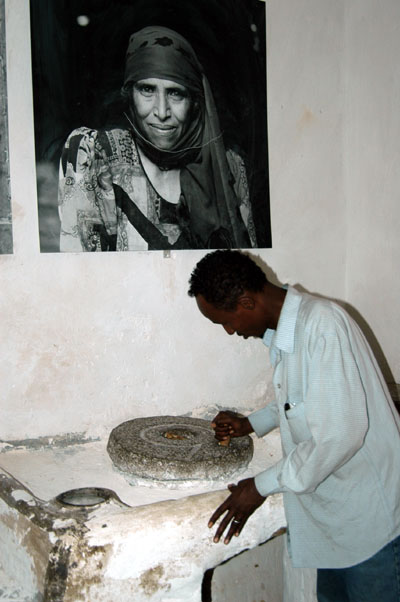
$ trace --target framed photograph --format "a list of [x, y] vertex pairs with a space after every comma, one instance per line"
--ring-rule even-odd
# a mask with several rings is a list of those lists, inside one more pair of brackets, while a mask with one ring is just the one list
[[6, 65], [5, 13], [5, 7], [4, 0], [0, 0], [0, 154], [1, 158], [0, 165], [0, 254], [11, 254], [13, 250], [11, 203], [9, 168], [8, 125], [7, 94]]
[[31, 26], [35, 138], [41, 252], [72, 252], [238, 248], [271, 248], [268, 165], [266, 87], [266, 42], [265, 3], [258, 0], [33, 0], [31, 4]]

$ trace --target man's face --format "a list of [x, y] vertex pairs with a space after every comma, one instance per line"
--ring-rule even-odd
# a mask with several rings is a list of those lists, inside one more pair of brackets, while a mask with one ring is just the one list
[[195, 298], [200, 311], [206, 318], [216, 324], [220, 324], [229, 335], [236, 334], [246, 339], [249, 337], [255, 337], [262, 338], [268, 326], [265, 317], [259, 310], [257, 303], [254, 303], [252, 298], [245, 295], [240, 298], [235, 310], [229, 311], [217, 308], [206, 300], [201, 294]]

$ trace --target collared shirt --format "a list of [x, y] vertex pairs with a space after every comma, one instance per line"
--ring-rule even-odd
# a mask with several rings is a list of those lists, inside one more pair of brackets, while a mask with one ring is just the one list
[[400, 534], [400, 418], [392, 401], [383, 377], [367, 341], [352, 318], [337, 303], [298, 292], [289, 286], [276, 330], [267, 330], [262, 341], [270, 348], [270, 359], [274, 369], [273, 380], [275, 399], [264, 408], [250, 415], [249, 419], [257, 436], [263, 436], [279, 425], [284, 456], [278, 463], [255, 477], [256, 488], [264, 496], [282, 491], [288, 525], [290, 550], [294, 567], [341, 568], [359, 563], [370, 557]]

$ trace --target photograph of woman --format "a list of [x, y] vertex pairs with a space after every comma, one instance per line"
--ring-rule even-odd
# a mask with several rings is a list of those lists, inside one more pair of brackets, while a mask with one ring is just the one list
[[123, 93], [127, 100], [127, 128], [101, 131], [79, 128], [70, 135], [62, 153], [59, 198], [61, 225], [60, 251], [114, 251], [167, 249], [244, 248], [256, 246], [255, 236], [244, 164], [238, 155], [225, 149], [211, 89], [194, 52], [186, 40], [174, 31], [161, 27], [147, 27], [131, 36], [127, 52]]
[[[150, 24], [132, 32], [127, 38], [120, 88], [119, 114], [112, 124], [82, 123], [68, 133], [59, 152], [57, 196], [59, 228], [59, 252], [88, 252], [236, 248], [251, 248], [271, 245], [263, 243], [253, 198], [248, 158], [239, 145], [230, 144], [220, 118], [221, 107], [218, 108], [207, 73], [188, 39], [171, 27]], [[199, 5], [213, 7], [213, 0], [203, 0]], [[268, 215], [268, 189], [264, 189], [265, 203]], [[235, 5], [247, 4], [249, 0], [232, 0]], [[259, 200], [258, 215], [263, 208]]]

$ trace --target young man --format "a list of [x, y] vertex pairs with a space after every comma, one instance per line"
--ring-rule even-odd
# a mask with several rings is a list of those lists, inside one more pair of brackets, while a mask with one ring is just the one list
[[218, 440], [252, 433], [263, 436], [279, 425], [284, 456], [278, 463], [254, 477], [229, 486], [230, 495], [210, 518], [209, 527], [223, 516], [213, 541], [218, 542], [225, 532], [224, 542], [228, 544], [233, 535], [239, 535], [249, 516], [272, 494], [282, 492], [287, 520], [289, 550], [294, 566], [318, 568], [317, 593], [319, 602], [400, 602], [400, 420], [379, 368], [366, 340], [357, 325], [341, 307], [330, 301], [299, 292], [292, 287], [282, 288], [273, 285], [249, 256], [237, 251], [216, 251], [207, 255], [197, 264], [190, 278], [189, 295], [194, 297], [202, 314], [232, 335], [260, 338], [269, 349], [270, 360], [274, 368], [273, 380], [275, 397], [266, 407], [243, 419], [232, 412], [220, 412], [212, 422]]

